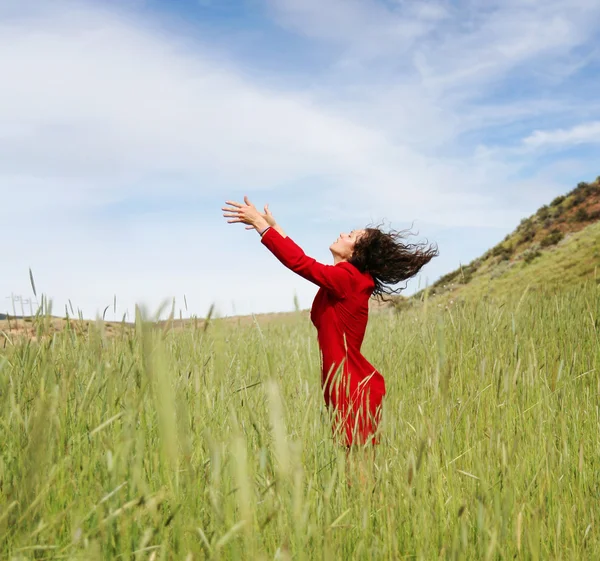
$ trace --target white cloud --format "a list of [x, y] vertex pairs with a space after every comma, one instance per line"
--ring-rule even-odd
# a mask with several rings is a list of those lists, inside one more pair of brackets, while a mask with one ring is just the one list
[[[282, 24], [312, 37], [326, 40], [343, 47], [354, 56], [372, 58], [393, 53], [398, 57], [417, 40], [432, 29], [436, 22], [446, 17], [447, 9], [439, 2], [407, 3], [403, 8], [399, 3], [396, 10], [372, 0], [329, 0], [325, 2], [318, 0], [267, 0], [274, 13]], [[401, 12], [403, 17], [396, 17], [396, 12]]]
[[[338, 0], [323, 2], [316, 0], [267, 0], [276, 18], [284, 25], [305, 35], [321, 39], [342, 47], [341, 64], [333, 65], [338, 70], [346, 68], [353, 72], [362, 71], [377, 76], [384, 67], [387, 77], [406, 83], [407, 70], [419, 73], [422, 92], [446, 97], [452, 94], [454, 101], [483, 96], [482, 87], [494, 87], [505, 74], [519, 69], [521, 65], [545, 59], [543, 68], [531, 68], [541, 79], [560, 80], [578, 67], [564, 63], [573, 59], [572, 49], [585, 43], [595, 34], [600, 17], [600, 5], [594, 0], [556, 0], [524, 2], [517, 0], [449, 4], [445, 2], [401, 2], [387, 6], [378, 0]], [[561, 68], [562, 74], [548, 71]], [[374, 58], [386, 63], [379, 66]], [[577, 59], [586, 56], [578, 52]]]
[[523, 144], [528, 147], [537, 148], [551, 147], [582, 144], [587, 143], [600, 143], [600, 121], [594, 121], [566, 129], [558, 129], [546, 131], [537, 130], [523, 140]]

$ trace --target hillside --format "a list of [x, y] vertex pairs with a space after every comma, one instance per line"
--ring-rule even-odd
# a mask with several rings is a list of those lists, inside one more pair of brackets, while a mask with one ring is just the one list
[[[566, 195], [556, 197], [550, 204], [542, 206], [535, 214], [522, 220], [518, 227], [501, 242], [470, 263], [443, 276], [429, 288], [429, 296], [440, 300], [480, 298], [486, 296], [499, 296], [521, 292], [527, 288], [533, 289], [542, 285], [568, 285], [592, 278], [600, 279], [600, 271], [596, 272], [600, 265], [600, 177], [591, 183], [580, 183]], [[424, 290], [409, 299], [413, 303], [424, 298]], [[408, 305], [408, 299], [395, 301], [396, 308]]]

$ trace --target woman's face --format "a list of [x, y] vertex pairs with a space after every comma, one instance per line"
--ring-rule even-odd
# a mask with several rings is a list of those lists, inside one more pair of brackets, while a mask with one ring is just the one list
[[345, 261], [349, 260], [353, 253], [355, 244], [358, 240], [366, 231], [360, 229], [351, 231], [349, 234], [345, 233], [341, 233], [337, 240], [329, 248], [333, 255], [333, 256]]

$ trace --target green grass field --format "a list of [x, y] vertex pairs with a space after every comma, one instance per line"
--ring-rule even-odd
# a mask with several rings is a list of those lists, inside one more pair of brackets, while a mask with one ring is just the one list
[[304, 315], [291, 322], [238, 327], [222, 320], [180, 331], [161, 331], [139, 321], [135, 328], [107, 338], [99, 325], [85, 337], [69, 330], [34, 342], [7, 342], [0, 354], [0, 559], [326, 559], [600, 559], [600, 287], [592, 281], [557, 294], [540, 290], [511, 298], [438, 307], [435, 300], [401, 313], [373, 314], [362, 351], [386, 376], [387, 388], [381, 442], [374, 455], [358, 451], [347, 464], [345, 453], [333, 445], [320, 391], [319, 357], [314, 329]]

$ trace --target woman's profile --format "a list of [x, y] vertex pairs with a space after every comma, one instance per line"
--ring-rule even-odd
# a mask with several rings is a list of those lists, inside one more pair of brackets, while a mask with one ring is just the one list
[[261, 235], [261, 243], [267, 247], [283, 265], [319, 287], [311, 308], [311, 320], [316, 328], [321, 357], [323, 391], [326, 404], [332, 413], [334, 434], [347, 446], [377, 443], [377, 429], [381, 413], [382, 400], [386, 392], [384, 377], [360, 352], [368, 321], [369, 301], [371, 296], [381, 297], [400, 292], [392, 286], [412, 277], [438, 253], [437, 248], [420, 244], [404, 244], [402, 232], [384, 232], [378, 228], [364, 228], [341, 234], [329, 247], [333, 257], [334, 265], [323, 264], [308, 256], [283, 230], [276, 222], [267, 205], [262, 213], [244, 196], [244, 204], [227, 200], [223, 216], [231, 223], [245, 223], [248, 229], [254, 229]]

